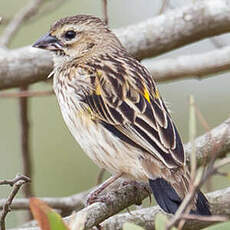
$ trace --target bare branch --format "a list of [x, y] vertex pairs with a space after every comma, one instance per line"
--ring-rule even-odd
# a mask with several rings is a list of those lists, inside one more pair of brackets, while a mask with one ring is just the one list
[[29, 97], [38, 97], [49, 96], [54, 95], [54, 91], [53, 90], [41, 91], [37, 91], [23, 90], [25, 91], [21, 91], [16, 93], [6, 92], [8, 93], [0, 93], [0, 98], [12, 98]]
[[[225, 158], [216, 163], [215, 162], [218, 157], [218, 150], [222, 144], [222, 142], [225, 138], [225, 135], [228, 135], [228, 132], [225, 132], [225, 133], [222, 137], [222, 141], [217, 142], [212, 136], [211, 132], [208, 132], [209, 136], [209, 140], [213, 143], [213, 147], [209, 154], [210, 155], [205, 157], [205, 158], [209, 157], [209, 162], [206, 168], [202, 167], [198, 170], [194, 171], [195, 174], [196, 172], [196, 177], [194, 181], [193, 180], [191, 185], [189, 193], [187, 194], [186, 195], [182, 203], [179, 208], [175, 214], [170, 220], [167, 226], [166, 230], [170, 229], [178, 223], [178, 229], [182, 229], [185, 223], [185, 219], [182, 218], [183, 214], [183, 213], [188, 214], [190, 211], [192, 207], [191, 208], [191, 203], [194, 198], [197, 191], [211, 176], [217, 172], [218, 168], [230, 163], [230, 158]], [[194, 154], [193, 150], [191, 154]]]
[[230, 15], [230, 2], [227, 0], [203, 0], [178, 9], [171, 10], [163, 14], [156, 17], [126, 28], [115, 31], [122, 43], [130, 53], [139, 59], [141, 59], [161, 54], [168, 51], [205, 38], [224, 33], [229, 32]]
[[53, 63], [52, 59], [52, 55], [48, 52], [47, 52], [30, 47], [26, 47], [10, 51], [0, 50], [0, 89], [16, 87], [26, 84], [30, 84], [39, 81], [47, 79], [49, 73], [51, 72]]
[[[22, 165], [23, 167], [23, 174], [27, 176], [32, 179], [32, 165], [30, 147], [30, 134], [29, 136], [30, 127], [28, 113], [28, 106], [29, 106], [27, 98], [23, 97], [25, 98], [19, 98], [19, 107], [20, 111], [19, 113], [20, 119], [21, 137], [20, 135], [21, 143]], [[33, 183], [29, 183], [25, 185], [23, 189], [24, 193], [27, 198], [31, 197], [33, 193], [32, 184]], [[19, 90], [24, 91], [28, 89], [26, 85]]]
[[[168, 51], [199, 40], [212, 36], [225, 33], [230, 31], [230, 2], [226, 0], [204, 0], [179, 9], [171, 10], [166, 13], [147, 20], [138, 24], [127, 27], [123, 29], [115, 30], [115, 32], [118, 36], [128, 52], [140, 59], [161, 54]], [[8, 52], [0, 51], [0, 89], [15, 87], [19, 86], [23, 84], [28, 84], [46, 79], [52, 68], [52, 60], [51, 55], [47, 52], [29, 47], [26, 47]], [[196, 62], [196, 67], [200, 67], [197, 73], [191, 71], [197, 68], [190, 68], [189, 75], [204, 76], [205, 74], [216, 73], [220, 71], [226, 70], [230, 67], [229, 60], [229, 49], [225, 48], [226, 52], [219, 50], [218, 59], [215, 59], [216, 55], [209, 53], [206, 57], [212, 58], [211, 63], [217, 62], [218, 65], [210, 65], [208, 59], [200, 66], [197, 60], [201, 60], [206, 56], [191, 56], [188, 60], [189, 66]], [[167, 61], [161, 64], [164, 68], [158, 69], [158, 60], [152, 65], [153, 77], [159, 78], [161, 72], [165, 79], [170, 75], [168, 69], [175, 70], [174, 66], [180, 66], [179, 62], [171, 64]], [[181, 71], [180, 78], [185, 74], [185, 71]], [[167, 62], [167, 69], [165, 67]]]
[[[198, 165], [201, 165], [202, 161], [203, 160], [208, 157], [211, 157], [211, 153], [215, 154], [220, 158], [225, 157], [228, 152], [230, 152], [230, 119], [228, 119], [221, 124], [213, 129], [209, 132], [195, 139], [196, 152], [198, 163]], [[187, 160], [189, 160], [188, 157], [191, 154], [192, 150], [192, 145], [193, 144], [189, 143], [184, 145], [186, 156], [187, 154]], [[217, 149], [216, 145], [219, 145]], [[212, 151], [215, 150], [215, 152]]]
[[[52, 197], [42, 198], [38, 198], [45, 202], [51, 207], [55, 209], [61, 210], [61, 212], [63, 216], [69, 215], [74, 211], [72, 210], [77, 211], [83, 208], [84, 208], [86, 201], [88, 195], [91, 190], [80, 193], [72, 195], [67, 197], [51, 198]], [[25, 198], [17, 198], [19, 199], [15, 199], [11, 205], [11, 209], [14, 210], [25, 210], [29, 209], [29, 199]], [[4, 204], [6, 200], [4, 199], [0, 199], [0, 209], [2, 209], [3, 205]]]
[[[162, 212], [159, 206], [155, 206], [153, 207], [136, 210], [131, 213], [124, 213], [115, 215], [109, 218], [102, 223], [103, 230], [122, 230], [124, 223], [128, 222], [132, 222], [137, 224], [143, 227], [147, 230], [155, 230], [155, 224], [154, 220], [157, 213]], [[211, 204], [211, 211], [213, 215], [217, 215], [226, 216], [230, 217], [230, 187], [220, 190], [207, 194], [209, 200]], [[213, 220], [211, 218], [209, 221], [201, 219], [199, 220], [187, 220], [184, 227], [184, 230], [188, 230], [201, 229], [210, 225], [213, 224]], [[10, 229], [13, 230], [39, 230], [38, 226], [29, 228], [22, 228]], [[67, 218], [69, 223], [74, 216], [73, 217]], [[224, 219], [220, 219], [215, 221], [221, 221]]]
[[181, 218], [187, 220], [197, 220], [201, 221], [214, 222], [218, 222], [227, 221], [228, 219], [227, 217], [223, 216], [216, 215], [208, 216], [202, 216], [187, 214], [182, 214]]
[[[155, 224], [154, 220], [157, 213], [162, 212], [158, 205], [153, 207], [132, 211], [132, 215], [128, 214], [130, 213], [119, 214], [112, 217], [103, 222], [102, 227], [103, 225], [103, 230], [121, 230], [124, 223], [128, 222], [132, 222], [137, 224], [143, 227], [147, 230], [155, 230]], [[228, 188], [207, 194], [209, 200], [211, 205], [211, 211], [213, 215], [230, 216], [230, 186]], [[183, 229], [186, 230], [201, 229], [214, 223], [212, 219], [208, 221], [202, 219], [198, 220], [187, 220]], [[170, 215], [167, 216], [171, 217]]]
[[[224, 122], [207, 133], [195, 139], [196, 152], [199, 166], [204, 158], [215, 150], [219, 158], [224, 157], [230, 150], [230, 118]], [[41, 198], [46, 202], [52, 207], [56, 209], [69, 210], [73, 211], [77, 207], [83, 207], [87, 196], [88, 192], [82, 192], [84, 193], [74, 195], [69, 197], [57, 198]], [[28, 199], [15, 199], [11, 206], [11, 208], [15, 210], [22, 209], [28, 209]], [[184, 146], [187, 157], [192, 151], [192, 145], [193, 144], [189, 143]], [[1, 209], [5, 200], [1, 198], [0, 203], [0, 207]], [[221, 143], [218, 149], [215, 146], [213, 139], [215, 140], [215, 143]], [[128, 191], [125, 195], [129, 195]], [[211, 135], [212, 139], [209, 139]]]
[[13, 188], [8, 197], [5, 201], [3, 205], [3, 207], [0, 218], [0, 228], [1, 230], [5, 230], [5, 219], [8, 213], [11, 209], [10, 210], [10, 206], [14, 198], [18, 192], [21, 186], [26, 183], [29, 182], [30, 182], [30, 178], [29, 178], [25, 176], [17, 175], [13, 180], [9, 180], [1, 181], [0, 185], [1, 184], [8, 184], [12, 186], [13, 186]]
[[29, 181], [31, 180], [27, 177], [23, 175], [17, 175], [14, 179], [10, 180], [2, 180], [0, 181], [0, 185], [8, 185], [12, 186], [20, 180]]
[[0, 46], [7, 46], [10, 41], [15, 33], [16, 33], [23, 21], [35, 14], [39, 8], [42, 1], [43, 0], [31, 0], [27, 6], [25, 7], [20, 11], [15, 16], [11, 21], [4, 31], [2, 36], [0, 39]]
[[108, 16], [107, 1], [108, 0], [102, 0], [103, 12], [103, 16], [105, 24], [108, 25], [109, 20]]
[[230, 67], [230, 47], [226, 47], [224, 48], [218, 49], [201, 54], [186, 55], [182, 55], [178, 57], [162, 59], [153, 61], [151, 64], [147, 64], [146, 66], [149, 70], [156, 81], [161, 82], [182, 79], [198, 78], [200, 79], [208, 75], [217, 73], [225, 71], [229, 71]]
[[162, 14], [167, 8], [169, 4], [169, 0], [162, 0], [162, 1], [161, 5], [162, 3], [160, 10], [159, 9], [159, 14]]

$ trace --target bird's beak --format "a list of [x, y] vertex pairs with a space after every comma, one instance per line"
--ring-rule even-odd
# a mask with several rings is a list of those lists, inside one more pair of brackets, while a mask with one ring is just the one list
[[32, 46], [36, 48], [39, 48], [53, 51], [62, 50], [63, 46], [63, 44], [55, 37], [49, 34], [47, 34], [45, 35], [35, 42]]

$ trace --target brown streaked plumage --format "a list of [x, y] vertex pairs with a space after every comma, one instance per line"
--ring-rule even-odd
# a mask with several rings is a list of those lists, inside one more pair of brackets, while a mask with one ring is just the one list
[[[61, 19], [52, 26], [49, 33], [35, 43], [34, 47], [50, 50], [54, 53], [54, 89], [65, 121], [72, 134], [91, 159], [99, 166], [106, 169], [116, 176], [120, 175], [138, 181], [148, 181], [158, 203], [166, 212], [175, 213], [189, 189], [189, 175], [186, 167], [183, 146], [179, 134], [152, 78], [148, 71], [138, 61], [128, 54], [117, 38], [99, 18], [86, 15], [78, 15]], [[199, 190], [193, 202], [193, 213], [204, 215], [210, 215], [208, 201]]]

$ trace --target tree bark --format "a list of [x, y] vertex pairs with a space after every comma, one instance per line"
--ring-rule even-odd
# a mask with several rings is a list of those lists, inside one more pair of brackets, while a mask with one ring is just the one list
[[[117, 35], [128, 52], [139, 59], [155, 56], [174, 49], [208, 37], [225, 33], [230, 31], [230, 2], [227, 0], [205, 0], [203, 1], [198, 1], [185, 7], [169, 11], [163, 14], [134, 25], [128, 26], [122, 29], [114, 30]], [[51, 53], [30, 47], [26, 47], [9, 51], [2, 49], [0, 52], [0, 89], [5, 89], [14, 87], [18, 87], [22, 85], [44, 80], [46, 79], [52, 68], [52, 62]]]

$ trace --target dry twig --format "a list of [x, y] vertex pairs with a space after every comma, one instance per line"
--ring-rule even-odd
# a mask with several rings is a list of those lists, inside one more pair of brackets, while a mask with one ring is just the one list
[[[121, 29], [115, 31], [121, 41], [130, 54], [134, 55], [140, 59], [157, 55], [196, 41], [215, 35], [229, 32], [230, 24], [230, 2], [226, 0], [204, 0], [179, 9], [171, 10], [161, 15], [137, 24]], [[28, 47], [6, 52], [4, 50], [0, 51], [0, 89], [4, 89], [14, 87], [39, 81], [46, 79], [52, 68], [52, 56], [47, 52]], [[210, 53], [199, 55], [184, 56], [180, 59], [176, 57], [177, 63], [172, 59], [168, 59], [158, 68], [160, 61], [155, 61], [152, 66], [153, 78], [164, 80], [169, 80], [181, 78], [185, 75], [186, 78], [191, 78], [191, 76], [204, 76], [209, 74], [227, 70], [230, 68], [230, 49], [226, 48], [218, 50], [214, 53]], [[182, 60], [187, 57], [187, 62]]]
[[159, 11], [159, 15], [163, 13], [167, 8], [169, 4], [170, 0], [162, 0], [162, 4], [160, 10]]
[[103, 14], [104, 21], [107, 26], [109, 21], [108, 15], [108, 11], [107, 4], [108, 6], [107, 0], [102, 0]]
[[[221, 158], [225, 157], [228, 152], [230, 152], [230, 118], [224, 122], [207, 133], [195, 139], [196, 152], [198, 163], [198, 165], [201, 165], [201, 161], [208, 155], [213, 152], [213, 148], [215, 150], [217, 155]], [[77, 207], [82, 207], [86, 200], [87, 192], [82, 193], [78, 194], [68, 197], [60, 198], [44, 198], [43, 200], [47, 202], [50, 206], [56, 209], [60, 209], [67, 210], [73, 210]], [[28, 208], [28, 199], [15, 199], [11, 206], [11, 208], [15, 210], [24, 209]], [[191, 143], [187, 143], [184, 147], [187, 157], [192, 153]], [[220, 147], [215, 149], [215, 144], [210, 139], [210, 134], [215, 141], [216, 139], [216, 143], [221, 143]], [[0, 209], [2, 206], [5, 201], [3, 198], [0, 202]], [[129, 194], [126, 190], [126, 194], [129, 195]]]
[[[135, 223], [141, 226], [146, 230], [155, 230], [155, 220], [154, 222], [156, 216], [161, 210], [159, 206], [155, 206], [153, 207], [140, 209], [138, 210], [132, 211], [132, 216], [127, 213], [118, 214], [104, 221], [102, 225], [103, 230], [122, 230], [124, 223], [129, 222]], [[219, 219], [218, 215], [230, 217], [230, 187], [220, 190], [207, 194], [206, 194], [211, 204], [211, 211], [216, 221], [223, 221], [223, 218]], [[213, 218], [209, 219], [191, 220], [187, 219], [185, 225], [183, 229], [188, 230], [201, 229], [210, 225], [213, 224]], [[191, 215], [183, 215], [183, 217], [188, 217]], [[168, 217], [172, 217], [169, 214]], [[191, 216], [194, 217], [198, 216]]]
[[26, 183], [29, 182], [30, 182], [30, 178], [29, 178], [25, 176], [18, 175], [12, 180], [8, 180], [0, 181], [0, 185], [7, 184], [11, 186], [13, 186], [13, 188], [8, 197], [5, 201], [3, 205], [3, 207], [0, 218], [0, 228], [1, 230], [5, 230], [5, 219], [9, 211], [10, 213], [10, 206], [14, 198], [18, 192], [21, 186]]
[[25, 90], [23, 91], [10, 93], [6, 92], [8, 93], [0, 93], [0, 98], [13, 98], [30, 97], [38, 97], [49, 96], [54, 95], [54, 94], [53, 90], [41, 91], [31, 91]]
[[[217, 150], [218, 149], [220, 148], [221, 144], [216, 142], [216, 140], [212, 137], [210, 132], [211, 139], [209, 140], [214, 143], [214, 147], [212, 151], [210, 152], [211, 158], [211, 159], [208, 165], [205, 169], [202, 167], [198, 170], [196, 172], [196, 177], [194, 181], [192, 181], [190, 191], [185, 197], [182, 203], [176, 213], [171, 219], [167, 226], [166, 230], [169, 230], [179, 222], [178, 227], [178, 229], [182, 229], [183, 225], [185, 224], [185, 220], [182, 218], [183, 214], [183, 213], [187, 214], [190, 212], [191, 208], [191, 203], [197, 191], [207, 180], [209, 178], [217, 172], [219, 168], [223, 167], [225, 165], [230, 163], [230, 157], [225, 158], [216, 163], [215, 162], [218, 157]], [[228, 135], [227, 131], [223, 136]]]
[[[21, 143], [22, 163], [23, 163], [22, 168], [23, 166], [23, 174], [31, 178], [32, 180], [32, 164], [30, 148], [30, 135], [29, 130], [30, 132], [30, 127], [28, 113], [28, 109], [29, 103], [27, 99], [28, 98], [23, 97], [19, 99], [20, 119], [21, 137], [20, 135]], [[32, 183], [29, 183], [25, 185], [23, 190], [24, 190], [25, 197], [30, 198], [33, 194], [33, 192]], [[25, 91], [29, 88], [27, 86], [20, 88], [20, 91]]]

